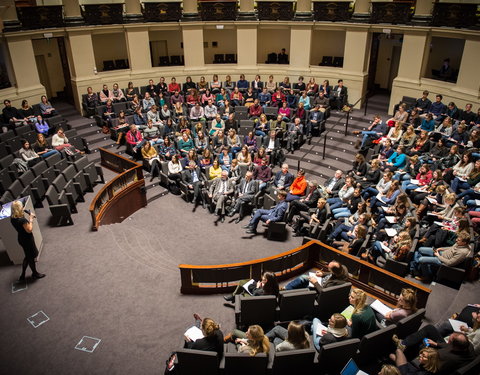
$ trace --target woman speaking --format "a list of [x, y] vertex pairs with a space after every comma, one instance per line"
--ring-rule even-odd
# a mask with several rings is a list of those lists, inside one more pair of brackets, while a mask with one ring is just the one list
[[[16, 200], [12, 204], [11, 222], [18, 233], [18, 241], [21, 247], [23, 248], [25, 255], [22, 266], [22, 273], [19, 279], [19, 282], [25, 280], [25, 274], [28, 264], [32, 271], [32, 277], [35, 279], [39, 279], [45, 277], [45, 274], [41, 274], [36, 270], [35, 259], [39, 253], [34, 240], [32, 232], [33, 228], [33, 221], [36, 216], [32, 213], [25, 211], [21, 201]], [[28, 220], [25, 216], [26, 213], [28, 216]]]

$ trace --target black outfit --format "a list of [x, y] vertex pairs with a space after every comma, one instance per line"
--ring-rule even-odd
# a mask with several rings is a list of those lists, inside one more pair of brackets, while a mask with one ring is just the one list
[[194, 194], [193, 202], [203, 201], [203, 198], [201, 193], [201, 189], [204, 184], [205, 178], [205, 177], [201, 172], [200, 168], [196, 166], [195, 170], [197, 177], [197, 179], [194, 183], [193, 178], [193, 174], [191, 169], [186, 169], [183, 174], [183, 178], [185, 183], [188, 185], [192, 185]]
[[[312, 191], [307, 192], [304, 200], [295, 200], [290, 203], [290, 208], [289, 212], [287, 216], [287, 222], [291, 222], [294, 216], [298, 214], [303, 211], [307, 211], [312, 208], [315, 208], [320, 197], [320, 191], [316, 188]], [[306, 188], [309, 190], [311, 188]]]
[[186, 341], [184, 347], [186, 348], [205, 351], [212, 351], [217, 352], [219, 359], [223, 356], [224, 349], [224, 345], [223, 340], [224, 340], [224, 336], [221, 330], [216, 330], [213, 335], [199, 339], [195, 341]]
[[32, 271], [32, 276], [36, 277], [40, 275], [36, 269], [35, 260], [39, 253], [34, 240], [33, 234], [26, 231], [23, 226], [25, 224], [29, 222], [25, 217], [17, 218], [11, 217], [11, 222], [13, 226], [18, 232], [18, 241], [21, 247], [23, 248], [25, 256], [22, 266], [22, 273], [20, 279], [24, 279], [27, 266], [31, 266], [30, 267]]

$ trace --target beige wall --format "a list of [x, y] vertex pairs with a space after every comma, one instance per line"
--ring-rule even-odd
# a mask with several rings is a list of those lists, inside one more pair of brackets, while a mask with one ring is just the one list
[[92, 40], [95, 58], [96, 67], [98, 71], [103, 71], [103, 61], [108, 60], [124, 59], [128, 59], [127, 47], [126, 46], [125, 34], [122, 32], [115, 33], [101, 34], [96, 34], [92, 35]]
[[342, 57], [344, 56], [345, 40], [345, 31], [316, 30], [315, 30], [314, 30], [312, 34], [311, 52], [310, 65], [318, 65], [322, 60], [323, 56], [331, 56]]
[[450, 58], [450, 64], [452, 68], [458, 70], [461, 62], [465, 41], [462, 39], [450, 38], [436, 37], [432, 37], [430, 43], [429, 54], [425, 71], [424, 76], [430, 78], [432, 77], [431, 70], [434, 69], [438, 70], [442, 65], [444, 58]]
[[43, 55], [45, 60], [48, 73], [49, 83], [51, 91], [50, 95], [56, 96], [56, 93], [64, 90], [65, 83], [59, 50], [57, 40], [55, 39], [39, 39], [33, 40], [33, 44], [34, 52], [35, 56]]
[[[236, 29], [233, 28], [220, 30], [214, 29], [207, 29], [207, 27], [204, 31], [204, 42], [208, 42], [208, 47], [204, 48], [205, 64], [212, 64], [214, 59], [214, 54], [237, 54], [237, 48]], [[215, 49], [212, 44], [215, 40], [218, 44], [218, 45]]]
[[[150, 41], [166, 41], [167, 47], [167, 51], [169, 56], [176, 55], [183, 55], [184, 51], [181, 45], [183, 41], [182, 38], [182, 34], [180, 28], [175, 30], [171, 30], [159, 31], [161, 30], [150, 31], [149, 34]], [[158, 58], [154, 61], [158, 62]]]
[[[261, 64], [266, 63], [268, 54], [274, 52], [278, 54], [282, 48], [285, 48], [288, 55], [290, 55], [290, 29], [286, 27], [282, 28], [268, 28], [260, 26], [258, 29], [257, 38], [257, 62]], [[256, 48], [253, 45], [252, 48]]]

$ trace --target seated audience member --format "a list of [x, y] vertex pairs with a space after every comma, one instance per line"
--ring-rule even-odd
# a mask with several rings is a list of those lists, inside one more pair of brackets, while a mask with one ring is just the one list
[[111, 90], [108, 89], [108, 85], [104, 84], [102, 89], [99, 94], [100, 94], [100, 97], [99, 97], [101, 104], [105, 104], [109, 99], [112, 100], [114, 99]]
[[330, 100], [330, 105], [338, 110], [341, 110], [347, 103], [347, 96], [348, 98], [347, 88], [345, 87], [342, 79], [339, 79], [331, 94], [333, 96]]
[[[113, 104], [112, 100], [108, 99], [105, 105], [102, 109], [102, 113], [101, 113], [103, 121], [103, 131], [106, 135], [109, 131], [109, 127], [110, 129], [112, 126], [112, 119], [116, 117], [116, 115], [114, 111]], [[146, 125], [146, 121], [145, 123], [140, 123], [140, 122], [136, 124], [139, 125]]]
[[362, 134], [363, 136], [362, 141], [358, 140], [355, 145], [355, 148], [360, 148], [362, 149], [369, 146], [371, 142], [378, 139], [386, 134], [387, 129], [386, 124], [383, 123], [379, 115], [375, 115], [372, 123], [366, 131], [354, 131], [353, 134]]
[[404, 133], [400, 139], [400, 141], [399, 145], [406, 147], [404, 148], [409, 148], [413, 146], [416, 140], [416, 135], [414, 127], [411, 125], [409, 125]]
[[213, 105], [213, 101], [211, 100], [209, 100], [207, 105], [206, 105], [204, 109], [205, 117], [208, 120], [212, 120], [216, 119], [217, 115], [218, 115], [217, 111], [217, 107]]
[[378, 182], [380, 179], [381, 174], [380, 167], [380, 161], [377, 159], [375, 159], [370, 162], [370, 166], [367, 171], [364, 177], [357, 180], [357, 186], [359, 183], [363, 190], [364, 189], [371, 186], [375, 186]]
[[[467, 191], [471, 189], [479, 183], [480, 183], [480, 159], [477, 159], [474, 164], [472, 169], [468, 176], [463, 175], [457, 171], [453, 171], [456, 172], [457, 177], [454, 178], [451, 183], [451, 188], [453, 192], [458, 194], [462, 190]], [[458, 197], [461, 198], [463, 197]]]
[[398, 368], [395, 366], [387, 364], [383, 364], [381, 369], [378, 375], [407, 375], [405, 374], [401, 374]]
[[254, 103], [254, 98], [255, 100], [256, 93], [254, 93], [252, 88], [250, 86], [244, 94], [244, 106], [245, 106], [249, 109]]
[[[304, 212], [300, 212], [299, 217], [298, 215], [292, 224], [292, 229], [294, 230], [293, 237], [303, 236], [304, 232], [308, 232], [310, 228], [314, 225], [318, 225], [326, 221], [327, 214], [326, 205], [327, 203], [325, 198], [318, 199], [316, 207], [310, 215]], [[298, 202], [297, 200], [293, 202]]]
[[128, 81], [127, 87], [125, 90], [125, 97], [127, 101], [132, 101], [136, 91], [136, 89], [134, 86], [132, 81], [130, 81], [129, 83]]
[[220, 91], [222, 87], [222, 83], [219, 79], [217, 74], [214, 74], [210, 83], [210, 88], [212, 92], [212, 94], [218, 94]]
[[316, 93], [317, 95], [319, 89], [319, 85], [315, 82], [315, 78], [313, 77], [312, 76], [306, 86], [307, 95], [312, 96], [316, 96]]
[[333, 215], [335, 219], [345, 218], [349, 217], [357, 212], [358, 206], [362, 201], [361, 192], [361, 187], [357, 185], [357, 186], [354, 190], [352, 195], [347, 199], [345, 201], [342, 206], [331, 210]]
[[25, 122], [32, 123], [34, 122], [36, 118], [33, 107], [29, 105], [27, 100], [22, 100], [21, 106], [19, 110], [18, 111]]
[[245, 75], [241, 73], [240, 78], [237, 82], [236, 88], [243, 92], [246, 92], [249, 87], [249, 82], [245, 79]]
[[272, 170], [269, 166], [268, 164], [268, 160], [266, 157], [262, 158], [261, 164], [256, 166], [253, 173], [253, 177], [254, 179], [259, 181], [259, 191], [264, 191], [266, 188], [268, 183], [271, 181], [272, 177]]
[[221, 151], [218, 157], [219, 162], [223, 170], [229, 171], [233, 158], [232, 154], [229, 151], [229, 150], [228, 146], [221, 147]]
[[131, 126], [130, 124], [130, 130], [131, 131], [127, 132], [126, 138], [126, 142], [131, 145], [132, 149], [136, 152], [138, 150], [142, 147], [144, 142], [142, 134], [138, 129], [136, 125], [132, 124]]
[[44, 94], [41, 98], [40, 106], [41, 114], [45, 117], [49, 117], [53, 116], [57, 114], [55, 109], [51, 104], [45, 95]]
[[278, 296], [279, 290], [278, 282], [274, 273], [272, 272], [264, 272], [260, 281], [255, 282], [248, 284], [248, 293], [244, 287], [251, 279], [239, 281], [238, 285], [232, 295], [223, 297], [225, 301], [230, 302], [234, 302], [236, 295], [241, 295], [245, 296], [250, 295], [254, 296], [267, 295], [271, 295]]
[[300, 137], [303, 133], [303, 124], [301, 124], [299, 116], [294, 119], [294, 122], [289, 124], [288, 130], [286, 134], [287, 139], [287, 143], [286, 147], [293, 155], [295, 148], [296, 143], [298, 145]]
[[21, 157], [28, 165], [30, 167], [38, 163], [41, 159], [39, 155], [31, 148], [29, 141], [25, 140], [22, 140], [22, 146], [19, 151], [19, 154]]
[[305, 178], [305, 172], [302, 168], [297, 172], [297, 176], [292, 183], [290, 187], [289, 191], [287, 195], [286, 200], [288, 202], [301, 199], [302, 196], [304, 196], [306, 189], [308, 184]]
[[275, 91], [277, 87], [277, 83], [274, 80], [274, 79], [273, 75], [269, 75], [268, 81], [265, 82], [265, 87], [268, 91], [270, 93], [276, 92]]
[[267, 225], [271, 222], [277, 222], [283, 220], [288, 205], [285, 199], [288, 194], [284, 191], [280, 190], [278, 193], [278, 203], [273, 208], [269, 209], [258, 209], [253, 216], [249, 222], [245, 227], [247, 233], [252, 234], [257, 234], [257, 227], [260, 221], [264, 221]]
[[190, 349], [206, 351], [210, 351], [217, 352], [218, 358], [222, 358], [224, 350], [224, 337], [219, 325], [213, 320], [209, 318], [201, 319], [198, 314], [194, 314], [195, 324], [196, 327], [201, 329], [202, 333], [204, 337], [194, 341], [189, 338], [185, 336], [185, 342], [184, 347]]
[[35, 151], [40, 157], [45, 158], [56, 153], [58, 153], [58, 151], [52, 148], [45, 137], [44, 134], [40, 133], [38, 134], [37, 135], [37, 140], [33, 145], [33, 147]]
[[[11, 101], [6, 99], [3, 103], [4, 103], [4, 107], [2, 111], [3, 116], [4, 120], [9, 126], [10, 127], [18, 126], [22, 124], [25, 124], [25, 120], [24, 118], [18, 110], [18, 109], [14, 107], [11, 105]], [[3, 126], [2, 130], [5, 132], [8, 130], [8, 126]]]
[[181, 90], [181, 89], [180, 85], [176, 82], [176, 78], [174, 77], [171, 78], [171, 82], [172, 83], [168, 84], [168, 90], [170, 94], [174, 94], [176, 92], [180, 92]]
[[219, 133], [217, 132], [221, 131], [225, 132], [225, 123], [220, 114], [216, 114], [214, 118], [211, 123], [211, 128], [209, 131], [209, 135], [212, 139], [214, 137]]
[[322, 131], [322, 128], [320, 127], [322, 122], [324, 119], [324, 114], [325, 112], [320, 111], [320, 105], [318, 104], [309, 112], [308, 119], [306, 129], [306, 134], [309, 144], [311, 144], [311, 140], [312, 136], [313, 136], [312, 131], [314, 128], [318, 128], [321, 135]]
[[271, 95], [268, 91], [266, 87], [264, 87], [262, 91], [258, 95], [258, 99], [260, 107], [261, 105], [265, 110], [265, 107], [270, 106], [272, 100], [272, 96]]
[[364, 258], [364, 252], [360, 252], [362, 246], [365, 241], [367, 233], [367, 227], [364, 225], [358, 224], [354, 226], [353, 230], [347, 233], [347, 237], [351, 237], [346, 241], [334, 241], [332, 246], [345, 252], [352, 255], [359, 257]]
[[72, 146], [73, 145], [69, 144], [69, 141], [64, 132], [63, 128], [60, 127], [57, 131], [57, 133], [53, 135], [52, 140], [51, 142], [53, 147], [58, 151], [62, 151], [64, 148], [67, 153], [71, 153]]
[[197, 84], [197, 87], [200, 94], [202, 94], [206, 92], [206, 91], [209, 87], [208, 83], [203, 75], [202, 77], [201, 75], [200, 80]]
[[150, 142], [145, 142], [141, 150], [142, 156], [144, 161], [149, 164], [150, 169], [149, 171], [151, 175], [150, 183], [155, 178], [153, 177], [160, 176], [160, 161], [157, 150], [153, 147]]
[[414, 258], [410, 265], [410, 270], [412, 274], [414, 274], [416, 279], [424, 282], [429, 281], [432, 279], [438, 267], [443, 264], [447, 266], [454, 267], [462, 263], [471, 253], [470, 243], [471, 239], [469, 233], [462, 232], [457, 237], [455, 245], [449, 247], [436, 249], [428, 247], [420, 247], [414, 254]]
[[[354, 231], [357, 226], [361, 225], [363, 226], [368, 224], [370, 220], [370, 214], [363, 212], [359, 214], [360, 210], [358, 210], [353, 216], [348, 219], [348, 225], [340, 221], [335, 227], [333, 231], [329, 234], [327, 239], [327, 243], [331, 243], [335, 240], [343, 239], [344, 241], [349, 242], [353, 239], [356, 239], [357, 235]], [[354, 219], [357, 215], [358, 219]]]
[[420, 350], [418, 358], [418, 366], [416, 363], [408, 362], [406, 357], [402, 350], [396, 349], [395, 353], [390, 354], [390, 359], [394, 361], [399, 370], [401, 375], [430, 375], [437, 374], [440, 363], [438, 353], [436, 349], [427, 347]]
[[314, 318], [312, 324], [313, 344], [317, 351], [319, 351], [323, 345], [331, 344], [339, 342], [346, 340], [349, 336], [349, 332], [347, 328], [347, 320], [342, 314], [336, 313], [329, 318], [327, 328], [326, 330], [319, 330], [321, 322], [318, 318]]
[[209, 180], [213, 180], [221, 177], [223, 169], [221, 167], [218, 159], [215, 159], [210, 167], [208, 171], [208, 178]]
[[384, 316], [376, 311], [375, 313], [377, 318], [381, 323], [384, 319], [386, 324], [394, 324], [403, 319], [413, 314], [417, 311], [416, 303], [417, 303], [416, 293], [413, 289], [409, 288], [403, 288], [397, 301], [396, 307], [390, 312], [389, 312]]
[[174, 94], [170, 96], [170, 102], [171, 106], [174, 106], [178, 108], [177, 104], [179, 104], [183, 114], [183, 107], [184, 99], [183, 95], [181, 95], [179, 91], [175, 91], [175, 93]]
[[298, 321], [291, 321], [289, 324], [287, 329], [279, 325], [276, 326], [267, 333], [266, 336], [274, 345], [277, 352], [300, 349], [308, 349], [310, 346], [309, 339], [309, 335], [305, 331], [304, 326]]
[[[211, 185], [208, 192], [209, 197], [215, 205], [214, 213], [218, 216], [223, 223], [225, 219], [226, 209], [226, 201], [233, 195], [234, 191], [234, 186], [233, 182], [228, 179], [228, 171], [222, 170], [220, 178], [216, 178]], [[212, 167], [209, 169], [212, 170]], [[214, 164], [215, 167], [215, 161]]]
[[117, 102], [126, 101], [126, 100], [125, 96], [123, 92], [119, 87], [118, 83], [114, 83], [113, 86], [112, 94], [113, 98], [113, 102]]
[[[164, 88], [166, 88], [166, 84], [163, 77], [160, 78], [160, 83], [157, 85], [155, 85], [153, 79], [150, 79], [146, 88], [146, 93], [150, 94], [148, 96], [155, 97], [159, 95], [161, 89], [163, 91]], [[167, 91], [162, 92], [165, 94]], [[165, 84], [165, 86], [162, 85]]]
[[182, 134], [182, 138], [178, 141], [178, 148], [182, 156], [185, 157], [191, 149], [195, 149], [194, 143], [192, 139], [188, 136], [187, 132], [183, 132]]
[[142, 100], [142, 107], [143, 111], [148, 112], [151, 108], [151, 107], [155, 105], [155, 102], [148, 92], [146, 92], [144, 97]]
[[325, 194], [331, 196], [337, 195], [339, 191], [344, 184], [345, 181], [343, 177], [343, 172], [340, 170], [336, 170], [334, 176], [326, 180], [325, 185], [320, 187], [321, 191]]
[[347, 203], [350, 198], [353, 194], [355, 189], [353, 185], [355, 180], [351, 177], [349, 176], [345, 178], [345, 183], [339, 191], [337, 195], [337, 197], [329, 198], [328, 197], [327, 202], [332, 210], [335, 209], [340, 208], [345, 204]]
[[422, 121], [421, 126], [420, 124], [420, 129], [429, 132], [431, 132], [435, 130], [435, 122], [431, 113], [428, 113]]
[[475, 357], [474, 349], [472, 344], [464, 333], [455, 332], [450, 335], [446, 343], [444, 339], [433, 325], [429, 324], [412, 334], [401, 340], [394, 334], [393, 340], [401, 351], [407, 350], [418, 350], [419, 346], [423, 344], [426, 338], [430, 348], [437, 349], [440, 364], [438, 369], [438, 373], [445, 374], [452, 374], [457, 369], [464, 366], [472, 361]]
[[235, 222], [235, 223], [239, 223], [243, 219], [244, 215], [245, 205], [252, 202], [257, 192], [257, 185], [253, 179], [253, 172], [247, 171], [244, 178], [242, 178], [240, 182], [236, 188], [238, 195], [234, 203], [228, 213], [228, 216], [231, 217], [235, 215], [235, 213], [239, 213], [239, 215]]
[[285, 190], [289, 189], [294, 179], [293, 175], [288, 171], [288, 164], [284, 163], [286, 164], [283, 164], [281, 170], [276, 173], [274, 178], [273, 185], [275, 189], [281, 190]]
[[391, 141], [392, 145], [395, 144], [399, 144], [400, 141], [403, 134], [403, 127], [401, 123], [397, 121], [394, 126], [390, 129], [387, 135], [387, 138]]
[[285, 94], [282, 92], [281, 88], [278, 88], [272, 95], [272, 102], [273, 106], [279, 108], [283, 107], [283, 104], [286, 100]]
[[255, 121], [255, 135], [259, 136], [264, 137], [266, 136], [270, 129], [270, 124], [265, 114], [262, 113], [257, 121]]
[[386, 122], [389, 127], [394, 127], [398, 122], [401, 128], [407, 121], [408, 117], [408, 113], [406, 107], [407, 106], [403, 103], [399, 105], [398, 109], [395, 113], [393, 117], [386, 121]]
[[471, 103], [467, 103], [465, 107], [465, 110], [461, 111], [460, 115], [458, 119], [460, 122], [464, 122], [466, 126], [474, 126], [475, 124], [475, 119], [476, 115], [475, 114], [472, 110], [472, 106], [473, 107]]
[[42, 135], [48, 136], [50, 132], [50, 127], [47, 121], [40, 115], [39, 114], [36, 118], [35, 127], [36, 132], [39, 133], [44, 134]]
[[357, 288], [353, 288], [349, 296], [349, 303], [354, 307], [351, 319], [347, 320], [349, 326], [351, 330], [351, 337], [360, 339], [367, 334], [373, 332], [377, 329], [375, 315], [372, 308], [366, 304], [366, 293], [362, 290]]
[[200, 121], [205, 121], [205, 116], [203, 107], [199, 104], [201, 103], [196, 102], [194, 106], [190, 109], [190, 120], [195, 122]]
[[152, 120], [149, 120], [145, 129], [143, 129], [143, 133], [144, 139], [148, 141], [153, 145], [163, 143], [164, 141], [160, 136], [160, 131], [158, 127], [153, 124]]
[[160, 157], [161, 155], [162, 160], [171, 160], [172, 156], [176, 154], [177, 150], [176, 152], [175, 146], [172, 143], [172, 142], [168, 136], [164, 136], [164, 142], [160, 144], [159, 151]]
[[324, 288], [341, 285], [348, 281], [348, 271], [347, 267], [341, 264], [337, 261], [330, 261], [327, 266], [328, 270], [329, 271], [325, 272], [318, 270], [315, 273], [315, 277], [311, 277], [308, 275], [302, 275], [285, 285], [284, 290], [289, 290], [307, 288], [310, 282], [313, 286], [319, 293]]
[[300, 198], [299, 200], [295, 200], [291, 201], [289, 212], [287, 216], [287, 222], [291, 224], [293, 217], [303, 211], [308, 211], [308, 210], [316, 207], [318, 199], [320, 198], [320, 193], [318, 189], [318, 183], [314, 180], [309, 181], [305, 190], [304, 198]]
[[231, 341], [235, 343], [237, 347], [238, 352], [248, 354], [251, 356], [255, 356], [256, 354], [263, 353], [268, 354], [270, 350], [270, 344], [268, 339], [265, 335], [263, 329], [258, 325], [253, 325], [248, 328], [246, 333], [236, 329], [229, 335], [224, 340], [228, 342]]
[[184, 181], [187, 185], [188, 189], [193, 190], [194, 194], [192, 201], [192, 203], [196, 205], [200, 203], [205, 207], [205, 202], [200, 189], [204, 186], [205, 181], [205, 177], [200, 168], [194, 161], [190, 161], [187, 168], [185, 170], [183, 177]]
[[87, 93], [84, 97], [83, 100], [84, 108], [86, 108], [86, 115], [89, 116], [93, 116], [95, 113], [95, 109], [99, 104], [99, 99], [97, 93], [93, 92], [92, 86], [87, 88]]
[[442, 122], [445, 117], [446, 117], [447, 107], [442, 102], [443, 97], [441, 94], [437, 94], [436, 97], [435, 101], [431, 104], [429, 112], [432, 116], [432, 119], [437, 122]]
[[422, 94], [422, 97], [418, 99], [417, 100], [414, 105], [413, 108], [414, 109], [421, 115], [421, 114], [425, 114], [429, 112], [432, 102], [428, 99], [429, 91], [425, 90]]

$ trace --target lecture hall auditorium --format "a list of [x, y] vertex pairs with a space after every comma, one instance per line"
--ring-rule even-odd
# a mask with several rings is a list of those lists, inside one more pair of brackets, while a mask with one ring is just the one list
[[5, 233], [0, 233], [1, 329], [1, 373], [12, 374], [112, 373], [117, 374], [292, 374], [300, 371], [328, 374], [442, 374], [475, 375], [480, 373], [480, 302], [478, 293], [480, 198], [480, 76], [475, 62], [480, 58], [478, 5], [473, 1], [432, 1], [210, 0], [4, 0], [0, 5], [0, 89], [3, 107], [0, 116], [0, 205], [28, 196], [35, 212], [34, 233], [42, 232], [42, 241], [36, 267], [46, 277], [20, 279], [22, 258], [13, 258]]

